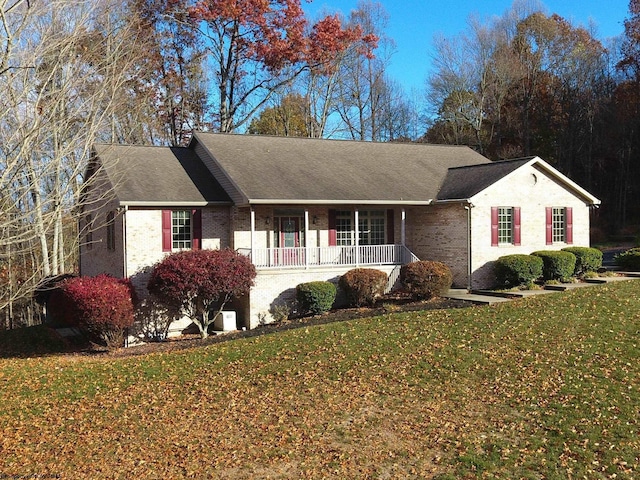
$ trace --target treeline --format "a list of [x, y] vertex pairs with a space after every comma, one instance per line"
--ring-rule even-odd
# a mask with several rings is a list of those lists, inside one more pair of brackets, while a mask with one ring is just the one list
[[467, 31], [455, 38], [441, 38], [436, 43], [435, 71], [429, 79], [429, 100], [437, 109], [436, 115], [424, 138], [428, 142], [468, 144], [494, 160], [533, 155], [542, 157], [602, 200], [602, 207], [596, 218], [600, 241], [604, 233], [639, 233], [640, 217], [640, 157], [640, 79], [638, 65], [638, 24], [640, 20], [640, 2], [632, 0], [623, 38], [610, 39], [604, 44], [590, 29], [575, 25], [555, 14], [548, 15], [534, 9], [518, 8], [519, 3], [502, 17], [489, 23], [472, 20]]

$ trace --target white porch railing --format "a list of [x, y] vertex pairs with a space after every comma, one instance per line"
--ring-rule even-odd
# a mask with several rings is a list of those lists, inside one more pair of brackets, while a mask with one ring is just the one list
[[261, 269], [272, 268], [300, 268], [330, 266], [396, 265], [403, 264], [419, 260], [405, 245], [384, 245], [339, 246], [321, 247], [271, 248], [257, 248], [252, 251], [248, 249], [238, 249], [239, 252], [249, 256], [256, 267]]

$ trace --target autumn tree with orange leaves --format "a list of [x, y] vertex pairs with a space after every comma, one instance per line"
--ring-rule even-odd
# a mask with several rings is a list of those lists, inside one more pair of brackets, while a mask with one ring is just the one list
[[217, 129], [222, 132], [232, 132], [247, 123], [270, 99], [277, 90], [286, 85], [306, 69], [328, 73], [331, 69], [331, 60], [357, 42], [362, 55], [372, 56], [378, 39], [373, 35], [364, 35], [360, 26], [344, 27], [338, 16], [328, 16], [310, 26], [298, 0], [201, 0], [194, 3], [184, 1], [184, 8], [188, 11], [190, 20], [206, 47], [212, 69], [212, 85], [210, 94], [217, 105], [217, 111], [214, 116]]

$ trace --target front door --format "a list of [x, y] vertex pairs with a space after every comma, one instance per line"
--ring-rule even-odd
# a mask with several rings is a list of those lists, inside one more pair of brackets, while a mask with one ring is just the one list
[[279, 236], [278, 234], [278, 264], [285, 266], [303, 265], [304, 260], [303, 252], [297, 247], [301, 247], [304, 241], [303, 234], [300, 230], [301, 220], [299, 217], [286, 216], [278, 217]]

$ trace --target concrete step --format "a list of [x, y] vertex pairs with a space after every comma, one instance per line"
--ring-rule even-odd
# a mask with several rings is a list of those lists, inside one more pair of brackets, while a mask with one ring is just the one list
[[451, 299], [462, 300], [470, 302], [475, 304], [482, 305], [491, 305], [493, 304], [511, 301], [512, 299], [498, 296], [482, 295], [471, 293], [465, 289], [450, 289], [443, 297]]

